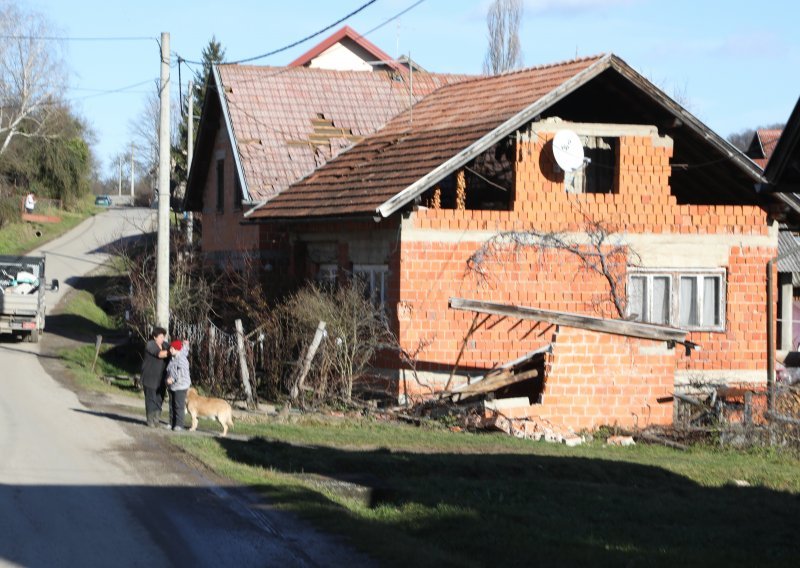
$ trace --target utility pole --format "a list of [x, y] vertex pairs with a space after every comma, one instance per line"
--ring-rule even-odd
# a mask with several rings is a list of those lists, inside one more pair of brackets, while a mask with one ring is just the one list
[[131, 149], [130, 170], [131, 168], [130, 177], [130, 189], [131, 205], [133, 205], [134, 193], [135, 181], [134, 183], [135, 178], [134, 169], [135, 168], [134, 163], [134, 145], [135, 144], [131, 143]]
[[122, 159], [121, 154], [118, 160], [119, 169], [118, 188], [118, 195], [120, 195], [121, 197], [122, 178]]
[[[187, 118], [188, 122], [187, 127], [187, 165], [186, 169], [187, 175], [187, 186], [186, 191], [188, 191], [188, 179], [191, 168], [193, 153], [193, 132], [194, 114], [193, 95], [194, 85], [191, 79], [188, 84], [188, 107]], [[189, 211], [186, 218], [187, 224], [187, 229], [186, 236], [188, 245], [191, 246], [193, 238], [193, 212]], [[184, 194], [184, 205], [186, 202], [186, 197]]]
[[170, 179], [170, 68], [170, 37], [168, 32], [161, 32], [160, 104], [159, 133], [158, 212], [157, 247], [156, 318], [158, 326], [169, 329], [169, 237]]

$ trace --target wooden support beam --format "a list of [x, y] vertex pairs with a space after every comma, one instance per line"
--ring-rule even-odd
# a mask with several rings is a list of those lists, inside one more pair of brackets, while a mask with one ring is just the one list
[[538, 321], [604, 333], [647, 339], [684, 343], [687, 332], [683, 330], [650, 324], [621, 320], [607, 319], [584, 315], [536, 309], [528, 307], [478, 301], [460, 298], [450, 298], [449, 303], [450, 308], [454, 309], [484, 313], [495, 315]]

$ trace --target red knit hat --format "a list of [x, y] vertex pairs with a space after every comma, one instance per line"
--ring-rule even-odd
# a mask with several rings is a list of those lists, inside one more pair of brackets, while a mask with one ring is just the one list
[[175, 340], [170, 343], [170, 347], [173, 348], [178, 351], [182, 350], [182, 348], [183, 344], [181, 340]]

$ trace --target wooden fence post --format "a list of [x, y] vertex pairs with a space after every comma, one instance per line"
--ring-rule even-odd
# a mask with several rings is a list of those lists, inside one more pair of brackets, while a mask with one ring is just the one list
[[209, 323], [208, 340], [207, 348], [208, 354], [208, 370], [209, 378], [213, 385], [216, 381], [215, 371], [214, 366], [214, 347], [216, 339], [216, 333], [214, 325], [211, 323]]
[[97, 335], [96, 338], [96, 345], [95, 354], [91, 370], [92, 374], [94, 372], [99, 353], [102, 343], [103, 340], [102, 335]]
[[246, 396], [248, 409], [255, 409], [255, 403], [249, 377], [249, 368], [247, 362], [243, 326], [241, 319], [236, 319], [235, 324], [237, 343], [242, 384], [244, 388]]
[[303, 359], [301, 368], [294, 385], [291, 390], [290, 395], [293, 402], [296, 401], [303, 387], [304, 380], [310, 369], [311, 364], [325, 334], [326, 322], [320, 320], [313, 339]]

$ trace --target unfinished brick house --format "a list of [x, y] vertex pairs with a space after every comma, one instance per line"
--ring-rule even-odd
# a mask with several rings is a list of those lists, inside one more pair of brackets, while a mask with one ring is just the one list
[[[756, 192], [753, 184], [762, 181], [760, 168], [613, 54], [460, 82], [438, 89], [345, 152], [245, 215], [260, 231], [262, 247], [283, 241], [287, 269], [300, 279], [364, 278], [376, 302], [382, 303], [406, 351], [419, 351], [415, 374], [398, 364], [387, 370], [399, 397], [459, 387], [514, 359], [540, 366], [534, 377], [499, 390], [492, 405], [507, 415], [541, 417], [580, 429], [615, 423], [625, 426], [670, 423], [673, 390], [712, 383], [763, 384], [766, 378], [766, 265], [777, 251], [777, 221], [795, 203]], [[554, 162], [552, 143], [555, 133], [566, 128], [576, 132], [591, 163], [567, 176]], [[603, 252], [614, 266], [604, 273], [591, 270], [585, 252]], [[610, 292], [610, 280], [616, 281], [618, 303]]]
[[[245, 210], [267, 200], [381, 126], [425, 95], [450, 82], [461, 80], [464, 76], [413, 72], [413, 78], [407, 66], [393, 59], [350, 28], [346, 26], [285, 67], [234, 65], [215, 66], [206, 92], [184, 204], [186, 210], [202, 214], [201, 250], [210, 262], [222, 263], [259, 250], [258, 232], [254, 227], [240, 224]], [[268, 263], [271, 253], [263, 249], [261, 255]]]

